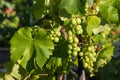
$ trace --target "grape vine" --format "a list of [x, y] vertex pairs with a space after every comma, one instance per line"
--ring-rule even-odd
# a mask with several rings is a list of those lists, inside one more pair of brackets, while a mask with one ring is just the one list
[[[70, 75], [69, 74], [71, 70], [71, 66], [75, 66], [79, 69], [81, 65], [85, 68], [83, 70], [87, 73], [89, 73], [91, 78], [92, 77], [96, 75], [94, 74], [99, 71], [99, 67], [102, 67], [110, 61], [113, 55], [114, 48], [112, 45], [110, 33], [113, 27], [118, 25], [120, 21], [119, 20], [119, 16], [120, 14], [118, 12], [119, 8], [115, 5], [117, 1], [113, 0], [114, 1], [112, 4], [111, 0], [105, 0], [107, 1], [101, 0], [83, 0], [85, 1], [77, 0], [33, 0], [33, 5], [30, 9], [32, 12], [33, 16], [33, 20], [36, 20], [37, 27], [33, 26], [34, 27], [28, 27], [20, 28], [13, 36], [10, 42], [11, 46], [10, 45], [11, 61], [15, 64], [11, 67], [17, 67], [15, 66], [14, 65], [18, 65], [18, 70], [22, 69], [22, 71], [27, 75], [23, 75], [17, 72], [21, 80], [29, 79], [32, 77], [38, 76], [36, 80], [42, 79], [40, 80], [56, 80], [64, 74]], [[13, 75], [9, 74], [12, 78], [18, 79], [18, 76]], [[81, 72], [74, 72], [74, 74], [79, 78], [81, 76], [77, 75]], [[80, 60], [83, 64], [82, 63], [79, 67], [79, 63], [78, 59], [80, 58]], [[47, 78], [46, 76], [42, 76], [39, 74], [47, 74]], [[68, 75], [68, 80], [70, 80], [70, 78]], [[13, 69], [12, 72], [8, 72], [13, 74]], [[75, 77], [72, 78], [75, 79]]]

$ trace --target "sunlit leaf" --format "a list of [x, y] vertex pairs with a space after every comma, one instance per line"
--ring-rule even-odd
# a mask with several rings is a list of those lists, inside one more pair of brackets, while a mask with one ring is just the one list
[[90, 16], [87, 23], [87, 28], [86, 29], [88, 34], [91, 35], [93, 30], [94, 29], [98, 27], [99, 27], [99, 25], [101, 21], [99, 17], [95, 16]]
[[[42, 67], [46, 61], [49, 57], [51, 54], [52, 56], [52, 49], [54, 49], [54, 45], [51, 40], [48, 39], [46, 35], [46, 33], [44, 29], [38, 28], [36, 31], [31, 29], [32, 28], [22, 28], [16, 32], [12, 38], [10, 42], [11, 44], [11, 60], [14, 62], [18, 62], [21, 66], [22, 64], [22, 67], [26, 68], [27, 63], [30, 59], [32, 57], [33, 53], [36, 54], [35, 58], [36, 62], [41, 69]], [[16, 47], [17, 46], [19, 47]]]
[[65, 12], [68, 14], [73, 14], [82, 15], [80, 16], [84, 15], [85, 11], [84, 12], [85, 5], [85, 1], [75, 0], [61, 0], [59, 7], [60, 9], [60, 13]]

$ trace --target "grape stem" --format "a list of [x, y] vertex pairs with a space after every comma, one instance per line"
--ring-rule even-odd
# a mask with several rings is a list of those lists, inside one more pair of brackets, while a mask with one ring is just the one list
[[[78, 52], [78, 80], [80, 80], [80, 76], [82, 75], [84, 68], [83, 67], [83, 63], [81, 57], [79, 56], [80, 52], [79, 54]], [[82, 38], [80, 34], [79, 38], [80, 40], [79, 39], [80, 43], [82, 42]], [[82, 45], [83, 44], [79, 44], [80, 48]], [[82, 52], [82, 49], [81, 50]]]
[[67, 40], [67, 36], [68, 36], [66, 32], [64, 27], [61, 27], [61, 32], [65, 40]]

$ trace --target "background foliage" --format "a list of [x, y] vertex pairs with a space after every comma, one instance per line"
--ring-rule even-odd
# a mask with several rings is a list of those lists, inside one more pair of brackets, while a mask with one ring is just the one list
[[[1, 78], [0, 79], [3, 80], [47, 80], [45, 79], [53, 80], [57, 80], [62, 74], [66, 74], [68, 80], [77, 80], [81, 74], [81, 70], [86, 70], [86, 78], [89, 80], [93, 79], [98, 80], [119, 80], [119, 66], [120, 62], [119, 57], [119, 36], [120, 30], [119, 32], [120, 22], [120, 0], [86, 0], [82, 1], [78, 0], [16, 0], [12, 1], [2, 0], [0, 2], [0, 17], [1, 15], [0, 24], [0, 36], [1, 46], [8, 46], [8, 42], [10, 39], [10, 45], [11, 61], [5, 63], [6, 72], [0, 74]], [[75, 52], [70, 52], [71, 48], [67, 46], [72, 44], [72, 51]], [[90, 64], [86, 62], [89, 60]], [[78, 50], [76, 53], [74, 50]], [[104, 68], [98, 68], [102, 66]], [[113, 59], [111, 61], [112, 55]], [[79, 63], [82, 62], [82, 65]], [[72, 36], [72, 40], [70, 39]], [[113, 44], [115, 47], [114, 49]], [[114, 57], [113, 55], [114, 50]], [[91, 77], [88, 76], [91, 75]]]

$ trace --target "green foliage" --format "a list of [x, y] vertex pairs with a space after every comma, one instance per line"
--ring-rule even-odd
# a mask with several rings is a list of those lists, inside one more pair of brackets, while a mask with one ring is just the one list
[[85, 1], [81, 1], [77, 0], [73, 1], [74, 0], [61, 0], [59, 7], [61, 10], [64, 10], [69, 14], [81, 15], [79, 16], [84, 15], [85, 11], [84, 10], [85, 5]]
[[[15, 33], [10, 42], [12, 46], [11, 47], [11, 58], [13, 62], [18, 62], [21, 66], [22, 64], [22, 67], [26, 69], [27, 62], [29, 61], [33, 54], [34, 53], [36, 54], [35, 61], [40, 68], [42, 68], [46, 61], [49, 57], [51, 54], [52, 56], [52, 49], [54, 49], [54, 43], [53, 45], [52, 41], [48, 40], [46, 37], [46, 32], [42, 29], [40, 28], [33, 30], [30, 28], [21, 28], [20, 30]], [[21, 44], [18, 43], [21, 42]], [[17, 46], [19, 47], [16, 47]]]
[[96, 16], [90, 16], [88, 19], [87, 26], [86, 31], [87, 29], [87, 33], [90, 35], [92, 35], [92, 33], [93, 29], [97, 28], [99, 25], [101, 21], [100, 18], [99, 18]]
[[110, 45], [112, 44], [107, 43], [102, 46], [104, 48], [102, 49], [101, 49], [99, 53], [97, 55], [97, 60], [95, 66], [95, 67], [97, 71], [99, 67], [103, 67], [103, 65], [105, 65], [108, 61], [109, 63], [111, 59], [113, 54], [114, 48], [114, 47]]
[[32, 10], [32, 11], [34, 15], [37, 20], [44, 17], [48, 12], [47, 6], [48, 6], [46, 3], [48, 2], [49, 5], [49, 1], [50, 0], [37, 0], [35, 4], [33, 5]]
[[[101, 1], [99, 5], [100, 7], [100, 12], [102, 16], [105, 20], [109, 22], [113, 22], [117, 23], [119, 18], [118, 13], [118, 8], [117, 10], [114, 6], [115, 0], [114, 1], [112, 0], [108, 0], [104, 1]], [[107, 4], [109, 5], [106, 5]]]
[[[78, 0], [33, 0], [32, 2], [32, 6], [26, 9], [30, 9], [34, 16], [31, 21], [32, 21], [32, 25], [37, 24], [32, 27], [27, 27], [21, 28], [15, 33], [10, 41], [11, 47], [10, 45], [11, 60], [13, 64], [10, 72], [9, 73], [11, 74], [3, 74], [7, 80], [7, 78], [11, 79], [11, 80], [15, 78], [19, 80], [19, 79], [28, 80], [28, 79], [37, 80], [41, 79], [42, 80], [54, 80], [62, 74], [65, 73], [69, 73], [71, 64], [72, 65], [74, 65], [78, 67], [80, 63], [79, 62], [79, 57], [81, 56], [80, 60], [84, 63], [80, 66], [82, 67], [83, 64], [84, 69], [89, 72], [89, 73], [91, 77], [95, 75], [94, 73], [98, 72], [99, 67], [102, 67], [110, 61], [113, 55], [114, 48], [112, 45], [110, 33], [113, 27], [114, 26], [118, 26], [119, 22], [119, 7], [115, 4], [119, 4], [114, 0], [86, 0], [82, 1]], [[25, 74], [20, 73], [19, 75], [16, 71], [20, 71], [19, 68], [22, 68]], [[20, 3], [22, 3], [21, 0]], [[79, 77], [79, 75], [76, 76]], [[9, 67], [8, 70], [9, 72]]]

